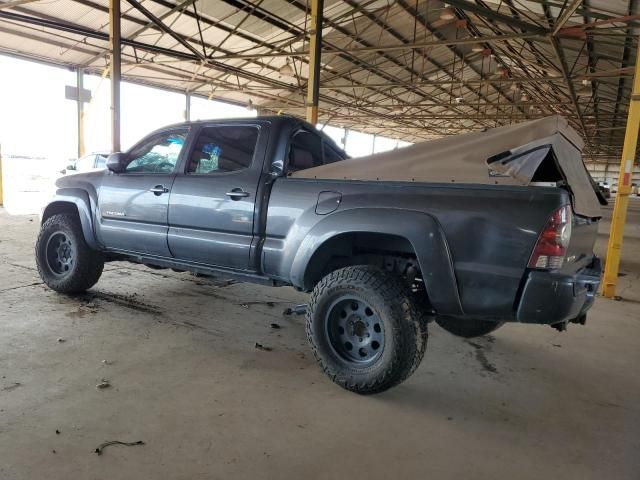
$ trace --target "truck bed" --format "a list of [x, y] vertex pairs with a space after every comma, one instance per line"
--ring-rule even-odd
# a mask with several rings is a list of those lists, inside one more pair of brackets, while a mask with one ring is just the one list
[[[335, 225], [339, 221], [342, 229], [349, 228], [358, 231], [379, 231], [383, 222], [381, 216], [390, 212], [397, 220], [392, 227], [397, 235], [413, 237], [412, 245], [420, 258], [429, 263], [421, 267], [427, 291], [432, 293], [434, 305], [439, 313], [491, 318], [515, 319], [519, 294], [527, 273], [527, 264], [539, 234], [552, 212], [571, 201], [567, 191], [561, 188], [522, 186], [330, 180], [295, 178], [282, 178], [275, 181], [272, 187], [268, 211], [263, 254], [263, 266], [265, 274], [282, 279], [293, 279], [295, 285], [306, 290], [304, 274], [296, 271], [296, 258], [339, 231]], [[578, 272], [590, 261], [596, 236], [596, 222], [576, 215], [576, 219], [569, 249], [569, 259], [562, 268], [564, 273]], [[419, 220], [422, 216], [432, 219], [435, 230], [421, 238]], [[435, 294], [440, 291], [453, 292], [458, 298], [440, 302]], [[441, 238], [445, 248], [441, 250], [436, 249], [429, 238], [431, 234]], [[450, 265], [454, 285], [446, 285], [451, 276], [444, 271], [446, 264]], [[335, 208], [330, 214], [318, 215], [318, 206], [323, 211]], [[407, 222], [403, 220], [408, 212], [416, 220]], [[331, 206], [323, 205], [323, 196]]]

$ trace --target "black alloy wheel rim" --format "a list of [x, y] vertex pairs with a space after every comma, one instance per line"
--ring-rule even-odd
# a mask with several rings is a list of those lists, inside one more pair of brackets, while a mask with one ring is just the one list
[[326, 325], [329, 342], [336, 354], [345, 361], [358, 364], [362, 366], [373, 364], [382, 354], [385, 343], [384, 325], [376, 311], [367, 303], [360, 299], [349, 296], [341, 296], [329, 308], [326, 315]]
[[57, 276], [63, 277], [67, 275], [71, 272], [74, 262], [75, 254], [75, 250], [70, 238], [64, 232], [55, 232], [50, 236], [46, 246], [46, 259], [49, 269]]

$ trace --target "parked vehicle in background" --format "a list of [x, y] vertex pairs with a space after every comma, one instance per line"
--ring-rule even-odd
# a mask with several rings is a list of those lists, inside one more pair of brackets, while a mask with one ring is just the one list
[[96, 169], [101, 169], [106, 168], [106, 164], [109, 153], [103, 152], [96, 152], [84, 156], [72, 162], [64, 169], [60, 173], [64, 174], [74, 172], [84, 172]]
[[598, 187], [604, 198], [608, 199], [611, 198], [611, 192], [610, 188], [608, 184], [604, 182], [598, 182]]
[[35, 253], [40, 276], [51, 289], [65, 293], [83, 292], [99, 280], [106, 261], [127, 261], [274, 286], [288, 285], [311, 294], [306, 319], [307, 335], [317, 361], [330, 378], [345, 389], [364, 394], [377, 393], [397, 385], [410, 376], [422, 360], [427, 344], [427, 322], [433, 320], [450, 333], [467, 338], [488, 334], [508, 322], [547, 324], [563, 331], [570, 322], [583, 324], [599, 285], [601, 265], [593, 251], [601, 209], [595, 186], [582, 162], [580, 137], [562, 119], [554, 118], [433, 141], [361, 159], [350, 159], [331, 139], [306, 122], [285, 115], [259, 118], [182, 123], [154, 132], [126, 152], [110, 155], [106, 170], [60, 177], [56, 196], [44, 210]]

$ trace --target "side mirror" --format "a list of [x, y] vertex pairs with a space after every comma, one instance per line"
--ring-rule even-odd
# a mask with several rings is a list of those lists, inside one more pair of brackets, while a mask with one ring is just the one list
[[126, 166], [126, 155], [120, 152], [116, 152], [108, 156], [106, 163], [107, 169], [115, 173], [119, 173], [123, 172]]

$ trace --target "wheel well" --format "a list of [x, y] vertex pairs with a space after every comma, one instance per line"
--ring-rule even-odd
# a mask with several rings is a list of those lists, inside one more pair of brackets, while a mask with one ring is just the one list
[[69, 202], [57, 201], [59, 202], [54, 202], [48, 205], [45, 209], [42, 216], [41, 223], [43, 223], [49, 218], [54, 215], [59, 214], [66, 213], [76, 215], [79, 219], [79, 212], [77, 206], [73, 203]]
[[419, 266], [414, 248], [406, 238], [397, 235], [368, 232], [350, 232], [335, 236], [323, 243], [314, 253], [308, 262], [304, 277], [304, 288], [309, 291], [325, 276], [333, 271], [347, 266], [358, 265], [375, 265], [408, 277], [413, 281], [419, 274]]

